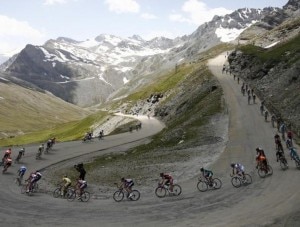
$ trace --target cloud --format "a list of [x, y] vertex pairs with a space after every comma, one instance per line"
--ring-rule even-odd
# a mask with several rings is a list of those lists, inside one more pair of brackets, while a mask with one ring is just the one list
[[52, 5], [59, 4], [63, 4], [67, 3], [67, 0], [45, 0], [44, 3], [44, 5]]
[[200, 25], [211, 20], [215, 15], [219, 15], [220, 16], [228, 14], [232, 12], [232, 11], [221, 7], [219, 8], [208, 8], [207, 5], [199, 0], [188, 0], [183, 4], [182, 9], [182, 13], [173, 13], [169, 15], [169, 19], [172, 21], [188, 23], [198, 25]]
[[138, 3], [134, 0], [105, 0], [105, 4], [107, 4], [109, 8], [110, 11], [120, 14], [123, 13], [138, 13], [140, 9], [140, 7]]
[[141, 16], [142, 18], [151, 20], [152, 19], [157, 19], [157, 16], [156, 16], [152, 14], [146, 13], [145, 13], [141, 14]]
[[10, 18], [6, 16], [2, 15], [0, 15], [0, 53], [4, 53], [13, 52], [17, 50], [19, 51], [20, 50], [25, 47], [26, 44], [30, 43], [36, 45], [42, 44], [47, 36], [45, 34], [31, 27], [28, 23], [23, 21], [19, 21], [13, 18]]

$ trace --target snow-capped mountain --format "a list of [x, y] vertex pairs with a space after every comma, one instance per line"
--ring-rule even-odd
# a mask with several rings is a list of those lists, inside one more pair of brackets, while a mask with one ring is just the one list
[[[279, 12], [281, 16], [284, 9], [274, 8], [265, 8], [261, 10], [257, 9], [240, 9], [228, 15], [222, 17], [216, 16], [209, 22], [202, 25], [194, 32], [190, 35], [171, 39], [160, 37], [147, 41], [136, 35], [128, 38], [122, 38], [104, 34], [85, 41], [78, 41], [68, 38], [61, 37], [55, 40], [49, 40], [42, 46], [27, 45], [16, 57], [13, 61], [5, 64], [5, 72], [12, 76], [26, 81], [32, 83], [40, 88], [51, 92], [55, 95], [69, 102], [82, 106], [88, 106], [105, 102], [112, 94], [116, 94], [121, 89], [129, 91], [142, 84], [151, 81], [151, 76], [144, 77], [160, 70], [170, 68], [181, 62], [190, 61], [196, 57], [202, 52], [222, 42], [230, 42], [235, 40], [246, 29], [257, 22], [261, 23], [265, 18], [270, 17]], [[291, 7], [285, 6], [290, 10]], [[292, 12], [296, 11], [293, 7]]]

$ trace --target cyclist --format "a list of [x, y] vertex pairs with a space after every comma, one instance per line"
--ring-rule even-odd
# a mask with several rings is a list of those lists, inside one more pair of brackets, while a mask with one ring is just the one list
[[300, 161], [299, 158], [299, 157], [296, 150], [294, 150], [296, 149], [292, 147], [291, 146], [290, 151], [291, 160], [294, 160], [298, 162]]
[[20, 160], [23, 155], [24, 157], [25, 152], [25, 148], [23, 147], [19, 152], [17, 158], [16, 157], [16, 162], [20, 162], [18, 161]]
[[27, 192], [31, 191], [35, 183], [36, 184], [42, 177], [42, 175], [38, 169], [37, 171], [31, 174], [28, 180], [30, 180], [29, 187], [27, 190]]
[[2, 170], [3, 173], [7, 171], [7, 169], [11, 166], [12, 162], [12, 159], [9, 157], [5, 159], [3, 171]]
[[88, 187], [87, 186], [87, 182], [86, 181], [81, 179], [80, 177], [77, 181], [77, 185], [76, 183], [77, 188], [81, 191], [80, 192], [78, 200], [82, 199], [81, 198], [82, 193], [83, 195], [84, 188]]
[[273, 114], [271, 117], [271, 121], [273, 129], [275, 126], [276, 116]]
[[31, 172], [27, 180], [26, 178], [26, 180], [28, 183], [26, 187], [26, 193], [27, 193], [31, 190], [32, 182], [36, 176], [35, 172], [32, 172], [32, 174]]
[[27, 169], [25, 166], [21, 166], [17, 172], [18, 174], [17, 182], [18, 180], [19, 185], [21, 185], [23, 177]]
[[267, 110], [266, 111], [265, 109], [264, 116], [266, 122], [269, 114], [269, 112]]
[[121, 178], [122, 186], [128, 193], [128, 197], [129, 199], [133, 196], [132, 192], [132, 188], [134, 185], [134, 183], [132, 179], [126, 179], [123, 177]]
[[244, 166], [242, 164], [238, 163], [231, 163], [232, 170], [232, 174], [234, 175], [236, 174], [240, 176], [244, 176], [243, 177], [244, 180], [245, 178]]
[[207, 181], [208, 183], [209, 181], [209, 185], [212, 186], [212, 180], [213, 172], [210, 170], [204, 169], [203, 167], [201, 168], [200, 169], [200, 170], [202, 174], [202, 175]]
[[5, 153], [2, 159], [2, 164], [5, 165], [6, 161], [6, 159], [11, 157], [11, 152], [12, 154], [11, 148], [8, 148], [5, 152]]
[[283, 162], [288, 166], [287, 162], [285, 158], [283, 150], [277, 150], [276, 154], [276, 158], [277, 162], [282, 158], [283, 158]]
[[293, 145], [292, 140], [288, 138], [286, 141], [286, 147], [289, 149], [293, 147]]
[[251, 98], [250, 94], [249, 96], [248, 94], [248, 104], [250, 104]]
[[68, 188], [71, 184], [71, 182], [70, 178], [67, 177], [67, 175], [64, 175], [63, 179], [62, 177], [62, 183], [64, 184], [61, 191], [61, 194], [63, 197]]
[[52, 146], [52, 139], [49, 139], [47, 142], [47, 150], [51, 150], [50, 149]]
[[170, 174], [160, 173], [160, 178], [161, 176], [162, 180], [160, 184], [162, 186], [166, 185], [170, 185], [170, 192], [173, 193], [173, 186], [174, 188], [173, 183], [173, 178]]
[[276, 133], [274, 137], [275, 142], [276, 146], [276, 150], [279, 151], [280, 149], [283, 153], [284, 152], [280, 137], [277, 133]]
[[263, 115], [264, 111], [264, 105], [262, 104], [261, 103], [260, 108], [261, 115]]
[[257, 169], [260, 164], [262, 164], [263, 165], [265, 170], [268, 172], [268, 168], [267, 159], [263, 149], [261, 148], [256, 148], [257, 155], [256, 156], [257, 165], [256, 167]]
[[44, 150], [44, 144], [41, 144], [38, 149], [37, 156], [40, 157], [41, 157], [42, 154]]

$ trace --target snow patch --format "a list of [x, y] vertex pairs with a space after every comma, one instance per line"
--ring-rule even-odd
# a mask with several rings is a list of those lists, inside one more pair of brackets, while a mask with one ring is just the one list
[[129, 82], [129, 80], [125, 77], [123, 77], [123, 83], [125, 84]]
[[220, 27], [216, 29], [215, 33], [219, 39], [223, 42], [229, 42], [234, 40], [245, 30], [253, 24], [254, 24], [258, 21], [254, 21], [254, 19], [251, 23], [246, 25], [243, 29], [239, 29], [233, 28], [234, 29], [224, 28], [221, 25]]
[[263, 48], [267, 49], [272, 47], [278, 44], [280, 41], [276, 41], [278, 42], [275, 42]]
[[7, 78], [0, 77], [0, 79], [6, 81], [10, 81], [6, 79]]

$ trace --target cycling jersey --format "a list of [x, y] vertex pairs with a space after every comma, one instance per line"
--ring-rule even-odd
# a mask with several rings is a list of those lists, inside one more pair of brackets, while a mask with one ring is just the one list
[[21, 166], [18, 172], [20, 172], [18, 173], [24, 175], [25, 171], [26, 173], [27, 168], [25, 166]]
[[71, 180], [68, 178], [66, 177], [65, 176], [62, 180], [66, 182], [66, 184], [71, 184]]
[[35, 175], [34, 178], [35, 183], [36, 182], [42, 178], [42, 174], [39, 172], [37, 172], [33, 175]]
[[203, 176], [207, 178], [208, 177], [212, 176], [213, 174], [213, 172], [209, 170], [205, 170], [204, 168], [203, 172]]
[[235, 169], [239, 172], [244, 172], [244, 166], [238, 163], [237, 162], [234, 166]]
[[164, 173], [163, 178], [169, 180], [173, 179], [172, 176], [168, 175], [169, 174], [165, 174]]
[[124, 186], [127, 187], [132, 187], [134, 184], [133, 180], [131, 179], [125, 179]]

